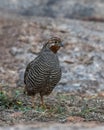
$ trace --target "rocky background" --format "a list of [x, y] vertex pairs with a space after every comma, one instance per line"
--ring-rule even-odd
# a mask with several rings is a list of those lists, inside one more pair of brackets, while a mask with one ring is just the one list
[[58, 17], [63, 18], [67, 18], [84, 19], [89, 19], [98, 18], [103, 20], [104, 18], [104, 10], [103, 12], [104, 6], [104, 1], [102, 0], [69, 0], [43, 0], [45, 1], [39, 0], [8, 0], [0, 0], [0, 8], [2, 9], [11, 11], [17, 13], [21, 15], [28, 16], [39, 16], [56, 18]]
[[39, 0], [4, 0], [0, 0], [0, 86], [9, 86], [13, 88], [18, 87], [24, 87], [23, 81], [24, 71], [27, 65], [30, 61], [36, 57], [41, 48], [44, 41], [53, 36], [58, 36], [62, 38], [65, 43], [64, 48], [62, 48], [58, 54], [61, 64], [63, 73], [62, 78], [60, 82], [54, 91], [57, 92], [71, 92], [83, 94], [98, 95], [104, 97], [104, 22], [103, 24], [104, 18], [104, 0], [64, 0], [43, 0], [45, 1]]

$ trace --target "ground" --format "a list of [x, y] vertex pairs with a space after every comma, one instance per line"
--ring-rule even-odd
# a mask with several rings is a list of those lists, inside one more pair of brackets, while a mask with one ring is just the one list
[[[102, 23], [85, 22], [74, 20], [54, 20], [50, 18], [37, 18], [37, 17], [29, 19], [23, 17], [19, 18], [16, 16], [12, 18], [2, 16], [0, 19], [0, 67], [0, 126], [6, 126], [20, 124], [31, 124], [43, 122], [50, 123], [64, 123], [68, 124], [73, 123], [77, 123], [81, 122], [81, 124], [88, 123], [92, 121], [93, 124], [103, 125], [104, 121], [104, 58], [104, 41], [103, 37], [104, 29], [103, 31], [104, 24]], [[24, 89], [23, 76], [26, 65], [33, 59], [35, 58], [45, 40], [52, 35], [57, 35], [65, 41], [65, 45], [63, 49], [59, 51], [59, 56], [63, 74], [61, 81], [51, 95], [44, 98], [48, 109], [43, 109], [40, 105], [40, 98], [38, 94], [34, 100], [35, 104], [35, 109], [31, 107], [31, 97], [30, 97], [23, 93]]]

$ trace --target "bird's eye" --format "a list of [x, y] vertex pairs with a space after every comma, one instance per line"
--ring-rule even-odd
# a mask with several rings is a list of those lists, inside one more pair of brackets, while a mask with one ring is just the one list
[[55, 41], [56, 44], [58, 44], [58, 41]]

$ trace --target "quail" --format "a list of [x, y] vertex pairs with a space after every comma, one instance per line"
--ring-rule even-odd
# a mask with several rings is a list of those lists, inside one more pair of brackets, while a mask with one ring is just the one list
[[39, 93], [40, 94], [42, 106], [45, 106], [43, 99], [44, 94], [45, 95], [49, 95], [55, 87], [61, 78], [61, 68], [59, 62], [58, 55], [57, 57], [57, 52], [63, 45], [61, 39], [57, 37], [53, 37], [46, 41], [41, 50], [36, 58], [27, 65], [24, 75], [25, 91], [27, 94], [28, 95], [33, 97], [32, 99], [33, 105], [34, 103], [34, 98], [37, 93]]

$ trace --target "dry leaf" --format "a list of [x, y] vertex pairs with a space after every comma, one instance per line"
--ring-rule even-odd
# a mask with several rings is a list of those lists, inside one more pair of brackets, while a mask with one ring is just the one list
[[16, 117], [14, 118], [21, 116], [22, 114], [22, 112], [15, 112], [13, 113], [9, 116], [14, 117]]
[[67, 119], [68, 122], [80, 122], [84, 121], [84, 118], [76, 116], [69, 116]]

